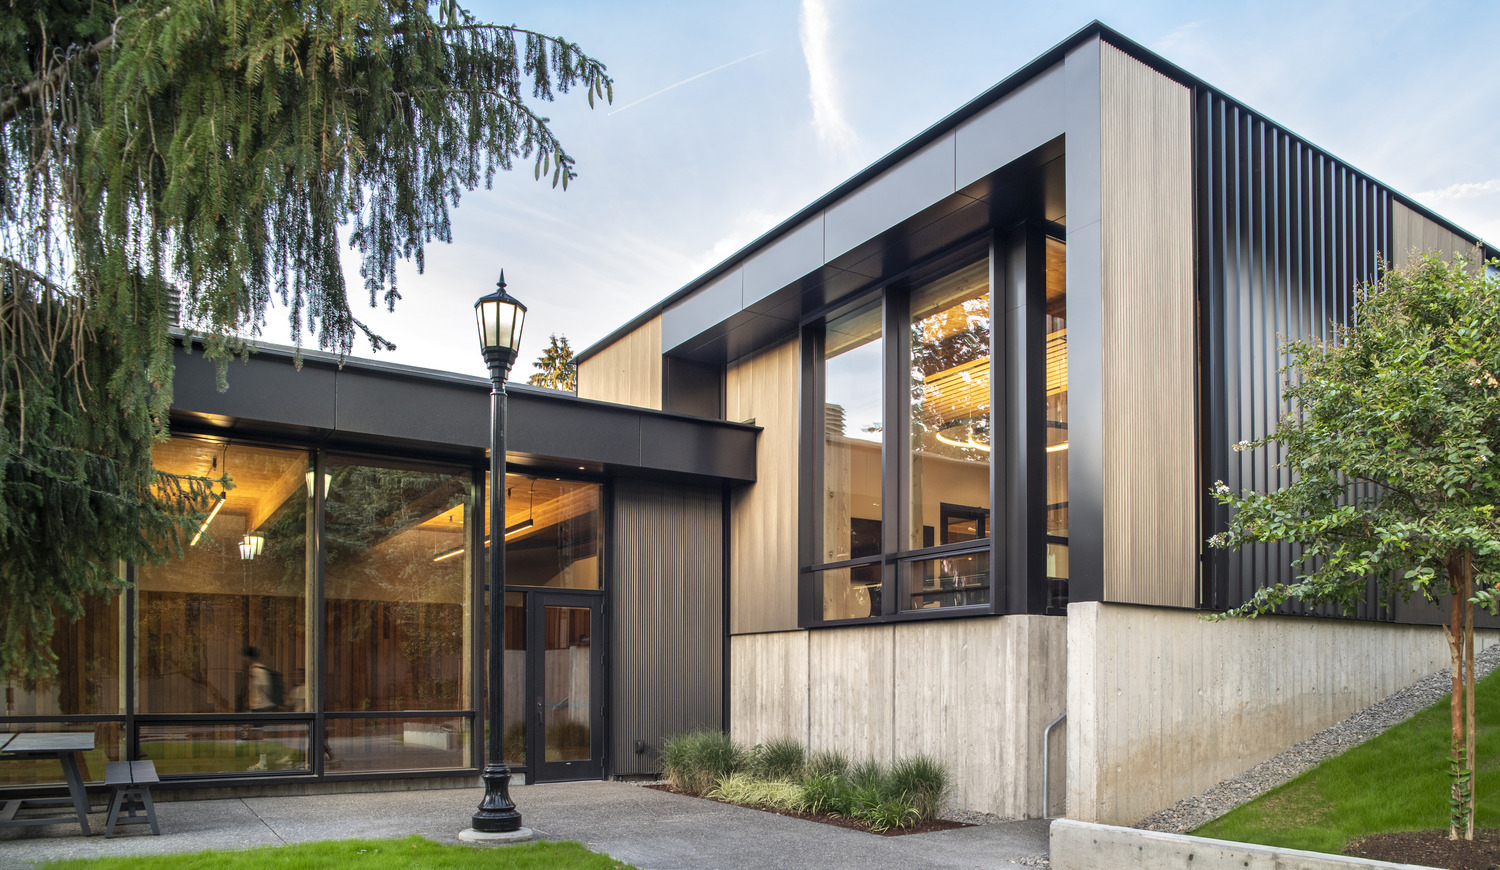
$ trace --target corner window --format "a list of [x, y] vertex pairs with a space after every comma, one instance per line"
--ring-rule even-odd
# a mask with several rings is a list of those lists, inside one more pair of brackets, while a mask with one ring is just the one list
[[[898, 279], [804, 326], [804, 472], [809, 479], [803, 502], [801, 615], [807, 624], [1018, 610], [1061, 614], [1068, 600], [1068, 396], [1065, 243], [1026, 225], [994, 237], [1000, 261], [993, 265], [988, 244], [945, 255], [945, 265]], [[994, 274], [1007, 276], [999, 289], [991, 286]]]

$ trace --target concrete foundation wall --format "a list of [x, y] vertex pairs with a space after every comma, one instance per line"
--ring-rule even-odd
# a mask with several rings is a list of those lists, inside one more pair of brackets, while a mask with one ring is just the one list
[[1102, 868], [1136, 868], [1140, 870], [1176, 870], [1189, 867], [1199, 870], [1378, 870], [1425, 870], [1415, 865], [1399, 864], [1321, 853], [1100, 825], [1060, 819], [1050, 826], [1050, 866], [1056, 870], [1098, 870]]
[[[1067, 817], [1083, 821], [1127, 825], [1243, 771], [1448, 664], [1448, 652], [1440, 628], [1298, 617], [1267, 617], [1211, 624], [1192, 611], [1075, 601], [1067, 618]], [[1496, 641], [1495, 631], [1480, 631], [1476, 637], [1476, 651]]]
[[[730, 731], [736, 740], [749, 746], [782, 735], [804, 740], [810, 751], [836, 750], [855, 760], [876, 759], [886, 763], [921, 752], [945, 762], [953, 777], [952, 806], [995, 813], [1006, 818], [1038, 817], [1042, 811], [1042, 731], [1063, 710], [1066, 670], [1066, 622], [1060, 617], [1018, 615], [732, 636], [731, 640]], [[1052, 754], [1053, 807], [1060, 805], [1064, 768], [1062, 740], [1055, 733]]]

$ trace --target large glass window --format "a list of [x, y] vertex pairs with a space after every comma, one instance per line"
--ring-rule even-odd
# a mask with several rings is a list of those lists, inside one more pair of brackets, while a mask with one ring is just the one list
[[1045, 304], [1046, 339], [1045, 366], [1046, 399], [1044, 443], [1046, 455], [1046, 540], [1047, 612], [1062, 613], [1068, 603], [1068, 516], [1068, 383], [1066, 305], [1066, 256], [1064, 242], [1049, 238], [1046, 249], [1046, 281]]
[[324, 571], [326, 623], [326, 708], [331, 711], [377, 711], [454, 710], [468, 707], [466, 646], [470, 558], [467, 533], [473, 488], [469, 471], [330, 458], [324, 521]]
[[[596, 483], [572, 481], [521, 473], [506, 473], [506, 585], [596, 590], [601, 588], [600, 525], [601, 486]], [[488, 505], [486, 500], [484, 511], [487, 532]]]
[[[1061, 612], [1068, 600], [1068, 442], [1065, 245], [1020, 229], [1002, 243], [1027, 261], [1010, 263], [1003, 272], [1023, 277], [1024, 307], [1006, 313], [1007, 335], [1025, 352], [997, 383], [995, 367], [997, 316], [990, 258], [980, 249], [948, 260], [960, 264], [892, 283], [807, 329], [813, 354], [807, 373], [810, 454], [816, 513], [805, 520], [812, 558], [803, 568], [804, 595], [821, 604], [821, 622], [968, 609], [988, 611], [997, 603], [993, 544], [996, 528], [994, 480], [1015, 480], [1027, 490], [1008, 494], [1003, 503], [1027, 511], [1024, 563], [1035, 566], [1032, 576], [1013, 578], [1012, 592], [1031, 612]], [[992, 465], [1008, 443], [1026, 445], [1022, 468], [997, 475]], [[997, 397], [1005, 397], [1011, 414], [996, 416]], [[1041, 539], [1031, 536], [1039, 523], [1045, 524]]]
[[[137, 568], [138, 612], [136, 704], [141, 714], [266, 712], [290, 708], [293, 698], [306, 696], [308, 594], [307, 547], [307, 453], [175, 437], [153, 450], [153, 463], [163, 471], [215, 478], [228, 474], [234, 487], [222, 493], [179, 559]], [[270, 683], [281, 683], [281, 704], [272, 701]]]
[[[830, 321], [825, 330], [823, 377], [825, 388], [823, 451], [822, 562], [833, 563], [864, 557], [878, 557], [882, 551], [882, 446], [885, 430], [883, 406], [884, 343], [881, 330], [882, 306], [877, 302]], [[824, 619], [857, 618], [881, 613], [879, 566], [874, 566], [876, 582], [869, 581], [870, 568], [828, 571], [822, 575]]]
[[[909, 499], [908, 550], [982, 541], [990, 535], [991, 377], [991, 329], [988, 260], [982, 260], [914, 289], [910, 295], [909, 377], [910, 381], [909, 458], [906, 468]], [[905, 592], [901, 608], [915, 610], [989, 603], [989, 566], [987, 557], [970, 554], [904, 565]]]

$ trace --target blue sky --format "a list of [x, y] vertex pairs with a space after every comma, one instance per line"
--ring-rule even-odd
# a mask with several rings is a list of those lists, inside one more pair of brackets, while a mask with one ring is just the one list
[[[520, 360], [512, 377], [522, 381], [551, 333], [564, 334], [579, 351], [1097, 17], [1386, 184], [1423, 202], [1491, 243], [1500, 243], [1500, 54], [1492, 42], [1500, 27], [1500, 2], [1388, 2], [1129, 3], [846, 0], [717, 0], [713, 2], [555, 2], [542, 4], [477, 3], [469, 7], [479, 18], [565, 36], [607, 64], [616, 84], [614, 104], [589, 110], [581, 94], [564, 95], [542, 109], [577, 162], [578, 177], [565, 192], [533, 180], [529, 164], [466, 196], [453, 216], [453, 244], [429, 246], [425, 275], [405, 268], [396, 314], [366, 309], [356, 314], [399, 346], [376, 359], [483, 375], [473, 324], [472, 301], [489, 291], [503, 266], [511, 292], [531, 309]], [[274, 311], [264, 337], [279, 343], [287, 339]], [[353, 298], [359, 299], [356, 261], [345, 258]]]

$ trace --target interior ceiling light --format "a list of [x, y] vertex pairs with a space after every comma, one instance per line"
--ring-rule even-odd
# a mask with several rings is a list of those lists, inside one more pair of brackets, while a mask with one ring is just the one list
[[263, 552], [265, 536], [258, 533], [249, 533], [243, 537], [239, 547], [242, 560], [252, 560]]
[[955, 447], [974, 449], [990, 452], [991, 448], [988, 438], [988, 420], [982, 417], [965, 417], [949, 421], [934, 433], [938, 441]]
[[1069, 442], [1060, 442], [1062, 443], [1047, 446], [1044, 452], [1051, 453], [1059, 452], [1068, 450], [1069, 446]]
[[223, 506], [227, 498], [227, 492], [221, 492], [216, 503], [195, 534], [190, 542], [189, 546], [192, 547], [196, 545]]

